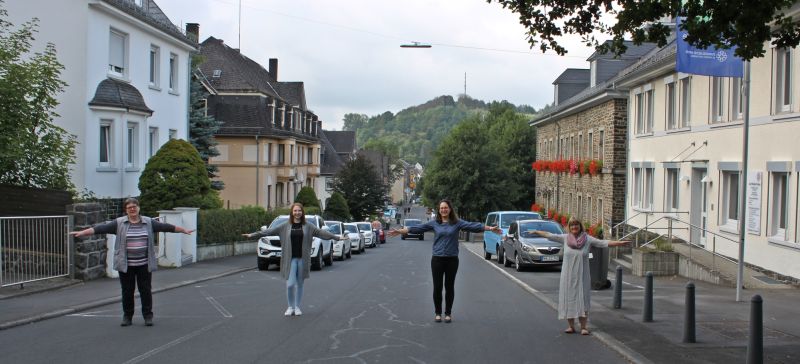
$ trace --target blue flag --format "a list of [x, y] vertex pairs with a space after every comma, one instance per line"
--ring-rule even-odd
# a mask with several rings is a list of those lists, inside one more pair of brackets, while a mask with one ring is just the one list
[[735, 46], [729, 49], [718, 49], [712, 46], [706, 49], [700, 49], [689, 45], [685, 40], [688, 32], [680, 29], [681, 19], [679, 16], [676, 21], [677, 35], [677, 55], [676, 70], [683, 73], [722, 77], [743, 77], [743, 60], [733, 54], [736, 48]]

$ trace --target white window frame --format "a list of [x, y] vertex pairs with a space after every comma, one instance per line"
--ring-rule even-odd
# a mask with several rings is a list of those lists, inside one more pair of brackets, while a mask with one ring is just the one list
[[[733, 232], [737, 232], [740, 218], [739, 203], [741, 183], [741, 171], [735, 170], [721, 170], [722, 180], [722, 186], [720, 200], [721, 204], [720, 209], [720, 225], [725, 228]], [[735, 212], [736, 216], [731, 214]]]
[[149, 86], [155, 89], [159, 89], [160, 81], [160, 47], [151, 44], [149, 54], [149, 60], [150, 66], [148, 71], [149, 73]]
[[148, 157], [153, 157], [159, 148], [158, 129], [157, 127], [149, 127], [148, 138]]
[[652, 88], [645, 91], [646, 110], [645, 129], [645, 134], [650, 134], [653, 132], [654, 124], [655, 95], [655, 94]]
[[[98, 144], [99, 148], [98, 153], [98, 167], [112, 167], [114, 164], [114, 139], [113, 120], [107, 119], [100, 120], [99, 129]], [[105, 150], [103, 150], [103, 141], [105, 138]], [[106, 161], [102, 160], [105, 152]]]
[[666, 129], [669, 130], [677, 129], [679, 127], [678, 120], [678, 107], [677, 109], [678, 102], [677, 98], [678, 94], [677, 90], [678, 88], [675, 82], [671, 79], [665, 83], [665, 96], [666, 118]]
[[790, 196], [789, 179], [790, 174], [787, 172], [770, 172], [770, 207], [769, 211], [770, 217], [770, 232], [771, 238], [781, 241], [788, 241], [788, 234], [787, 236], [788, 229]]
[[641, 205], [642, 193], [642, 185], [643, 173], [642, 168], [634, 167], [633, 169], [631, 185], [632, 190], [631, 193], [632, 197], [631, 202], [634, 207], [638, 207]]
[[[127, 78], [128, 72], [128, 63], [129, 35], [116, 29], [111, 28], [109, 31], [109, 39], [108, 44], [109, 48], [108, 55], [108, 75], [117, 78]], [[117, 38], [115, 37], [119, 37], [122, 43], [121, 46], [122, 55], [111, 55], [114, 50], [114, 42]], [[115, 60], [111, 58], [121, 57], [121, 60]]]
[[178, 91], [180, 79], [179, 75], [180, 69], [179, 59], [177, 54], [170, 53], [169, 64], [169, 82], [168, 86], [169, 92], [176, 95], [179, 94]]
[[644, 94], [641, 92], [639, 92], [634, 95], [635, 100], [634, 104], [635, 108], [636, 134], [639, 135], [644, 134], [644, 116], [645, 118], [644, 109]]
[[731, 110], [732, 120], [743, 120], [744, 95], [742, 88], [742, 78], [731, 78], [731, 101], [732, 105]]
[[691, 124], [691, 93], [692, 77], [687, 75], [679, 75], [679, 82], [680, 105], [679, 110], [679, 128], [689, 127]]
[[650, 167], [634, 167], [633, 170], [633, 197], [632, 203], [635, 208], [642, 210], [651, 211], [653, 206], [654, 190], [654, 168]]
[[168, 133], [169, 139], [170, 140], [177, 139], [178, 137], [178, 133], [176, 129], [169, 129], [169, 135]]
[[591, 129], [588, 133], [587, 138], [587, 143], [588, 147], [587, 149], [588, 155], [588, 159], [595, 159], [594, 137], [594, 133]]
[[125, 165], [126, 169], [136, 169], [139, 165], [139, 152], [140, 148], [139, 143], [139, 123], [129, 121], [126, 128], [125, 143]]
[[788, 48], [777, 48], [775, 51], [776, 58], [775, 65], [775, 84], [776, 112], [789, 112], [792, 108], [792, 97], [793, 89], [792, 84], [793, 74], [792, 70], [793, 64], [792, 49]]
[[725, 104], [726, 99], [725, 86], [725, 77], [710, 77], [711, 87], [711, 115], [710, 119], [712, 123], [720, 123], [725, 121]]
[[664, 211], [676, 212], [679, 211], [680, 199], [680, 168], [665, 168], [665, 192]]

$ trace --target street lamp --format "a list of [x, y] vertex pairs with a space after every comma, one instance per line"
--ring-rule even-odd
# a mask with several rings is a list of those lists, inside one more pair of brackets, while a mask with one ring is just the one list
[[415, 41], [411, 43], [413, 44], [401, 44], [400, 47], [403, 48], [430, 48], [433, 47], [429, 44], [424, 44]]

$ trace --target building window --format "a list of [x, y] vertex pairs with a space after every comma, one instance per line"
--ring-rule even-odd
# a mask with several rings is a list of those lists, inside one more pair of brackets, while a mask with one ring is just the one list
[[680, 95], [681, 99], [680, 108], [680, 126], [681, 128], [690, 126], [691, 106], [691, 77], [685, 77], [680, 80]]
[[280, 165], [284, 165], [285, 163], [285, 145], [281, 144], [279, 144], [278, 147], [278, 164]]
[[307, 164], [313, 164], [313, 148], [308, 148], [307, 153]]
[[109, 74], [119, 77], [125, 77], [126, 73], [127, 43], [127, 35], [112, 29], [109, 34], [109, 52], [108, 65]]
[[170, 92], [174, 93], [178, 92], [177, 88], [179, 79], [178, 80], [179, 71], [178, 56], [175, 54], [170, 54], [169, 65], [169, 88]]
[[270, 209], [272, 206], [271, 202], [272, 198], [272, 187], [273, 186], [269, 185], [267, 187], [267, 200], [266, 198], [267, 204], [267, 209]]
[[126, 168], [135, 168], [138, 164], [138, 124], [136, 123], [127, 123], [126, 142]]
[[150, 86], [158, 88], [159, 84], [159, 70], [160, 50], [158, 46], [151, 45], [149, 56], [149, 62], [150, 66], [149, 69], [149, 80]]
[[782, 48], [776, 50], [776, 70], [775, 74], [776, 111], [781, 112], [791, 111], [792, 86], [792, 58], [791, 53], [792, 49]]
[[269, 165], [273, 164], [273, 143], [268, 143], [267, 150], [267, 164]]
[[646, 99], [646, 113], [645, 128], [644, 133], [653, 133], [654, 117], [654, 90], [650, 89], [645, 93]]
[[669, 168], [665, 171], [666, 176], [665, 189], [665, 211], [678, 211], [679, 207], [679, 177], [678, 175], [680, 170], [676, 168]]
[[106, 167], [111, 166], [113, 146], [112, 131], [112, 120], [101, 120], [100, 124], [99, 135], [99, 165], [102, 167]]
[[603, 199], [599, 198], [597, 200], [597, 218], [598, 222], [603, 223], [604, 216], [603, 215]]
[[175, 129], [169, 129], [169, 134], [168, 136], [170, 140], [177, 139], [177, 130]]
[[677, 111], [677, 90], [676, 86], [674, 82], [666, 83], [666, 113], [667, 129], [669, 130], [678, 128]]
[[586, 215], [587, 213], [586, 219], [588, 223], [593, 224], [594, 220], [593, 217], [594, 213], [592, 201], [592, 197], [591, 196], [587, 196], [587, 204]]
[[771, 207], [770, 211], [771, 215], [770, 222], [770, 232], [773, 237], [782, 241], [787, 241], [787, 236], [786, 234], [788, 218], [788, 196], [789, 194], [788, 185], [789, 174], [785, 172], [771, 172], [772, 186]]
[[723, 171], [722, 174], [723, 181], [722, 192], [722, 205], [720, 210], [722, 215], [721, 224], [734, 229], [738, 227], [739, 213], [739, 199], [740, 177], [740, 171]]
[[584, 147], [583, 140], [583, 135], [581, 134], [579, 134], [578, 139], [578, 143], [577, 147], [578, 151], [577, 157], [579, 160], [583, 159], [583, 145]]
[[604, 130], [600, 130], [599, 133], [599, 160], [603, 161], [604, 159], [605, 135]]
[[589, 159], [594, 159], [595, 157], [594, 139], [594, 135], [593, 132], [589, 132], [587, 136], [587, 143], [588, 147], [587, 150]]
[[152, 127], [150, 128], [149, 129], [149, 137], [148, 156], [151, 157], [156, 153], [159, 148], [158, 141], [158, 128]]
[[290, 145], [290, 157], [289, 164], [291, 165], [295, 163], [295, 147], [294, 145]]
[[636, 134], [641, 134], [645, 133], [644, 118], [644, 96], [641, 92], [635, 95], [636, 119]]
[[654, 168], [634, 168], [633, 195], [633, 206], [641, 209], [648, 210], [652, 209], [653, 202], [654, 174]]
[[744, 96], [742, 90], [742, 78], [731, 78], [731, 100], [733, 104], [732, 111], [732, 120], [740, 120], [743, 118]]
[[725, 94], [725, 83], [723, 77], [711, 77], [712, 101], [712, 112], [711, 119], [712, 123], [718, 123], [724, 121], [725, 102], [726, 97]]

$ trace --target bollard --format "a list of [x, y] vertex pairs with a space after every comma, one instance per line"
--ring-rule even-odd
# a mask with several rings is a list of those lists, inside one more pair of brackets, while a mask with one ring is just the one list
[[646, 273], [645, 292], [644, 298], [643, 317], [643, 322], [652, 322], [653, 320], [653, 273], [649, 271]]
[[695, 285], [691, 282], [686, 284], [685, 307], [685, 313], [684, 328], [683, 343], [696, 343], [695, 307]]
[[747, 364], [759, 364], [763, 363], [763, 334], [762, 299], [760, 295], [754, 295], [751, 300], [750, 335], [747, 350]]
[[622, 272], [623, 270], [621, 266], [617, 266], [616, 269], [615, 285], [614, 289], [614, 293], [613, 308], [616, 309], [620, 309], [622, 300]]

